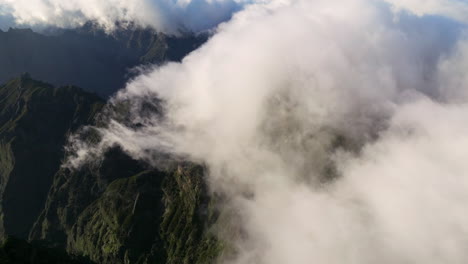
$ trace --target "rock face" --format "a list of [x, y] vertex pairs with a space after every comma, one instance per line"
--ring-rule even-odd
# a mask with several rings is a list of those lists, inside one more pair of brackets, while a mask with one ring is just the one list
[[209, 232], [208, 225], [215, 217], [214, 213], [209, 214], [207, 209], [210, 205], [203, 179], [203, 171], [201, 167], [189, 164], [181, 164], [163, 171], [152, 169], [145, 169], [142, 165], [128, 157], [117, 148], [108, 152], [102, 165], [83, 168], [79, 171], [62, 170], [57, 174], [44, 210], [31, 233], [30, 240], [50, 241], [55, 246], [65, 245], [69, 253], [85, 256], [98, 263], [208, 263], [216, 258], [220, 246]]
[[[83, 125], [92, 124], [97, 113], [103, 108], [104, 104], [100, 98], [74, 87], [55, 88], [24, 75], [0, 87], [0, 236], [8, 246], [0, 250], [0, 263], [121, 263], [209, 263], [214, 261], [221, 251], [221, 245], [210, 232], [210, 228], [217, 218], [212, 201], [208, 198], [202, 166], [188, 163], [175, 163], [162, 170], [157, 170], [129, 157], [117, 147], [107, 151], [101, 162], [84, 166], [75, 171], [60, 167], [65, 154], [63, 148], [68, 134]], [[20, 255], [44, 256], [47, 262], [22, 262]], [[60, 249], [71, 255], [59, 253]]]
[[59, 86], [68, 85], [76, 85], [88, 91], [95, 92], [105, 98], [124, 86], [126, 81], [130, 77], [129, 70], [134, 67], [144, 64], [163, 63], [167, 61], [179, 61], [186, 55], [206, 41], [207, 36], [203, 35], [194, 36], [189, 34], [181, 37], [172, 37], [146, 29], [137, 29], [121, 30], [108, 34], [95, 27], [91, 22], [80, 28], [61, 32], [54, 35], [44, 35], [36, 33], [29, 29], [11, 29], [6, 32], [0, 32], [0, 84], [25, 72], [29, 72], [34, 78]]
[[68, 133], [91, 120], [93, 116], [103, 105], [103, 101], [95, 95], [86, 93], [79, 89], [74, 87], [54, 88], [49, 85], [35, 81], [26, 76], [22, 76], [0, 87], [0, 189], [1, 193], [0, 204], [0, 233], [12, 235], [22, 238], [27, 238], [32, 225], [42, 209], [55, 172], [59, 169], [63, 155], [63, 147]]

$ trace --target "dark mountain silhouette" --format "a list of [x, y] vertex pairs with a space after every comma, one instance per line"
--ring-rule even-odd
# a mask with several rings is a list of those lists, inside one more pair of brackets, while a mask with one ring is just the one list
[[44, 203], [55, 172], [59, 169], [63, 155], [63, 147], [66, 141], [66, 135], [92, 119], [94, 114], [102, 107], [104, 101], [95, 95], [84, 92], [80, 89], [72, 86], [60, 88], [54, 88], [50, 85], [32, 80], [29, 76], [23, 75], [22, 77], [15, 79], [0, 87], [0, 171], [1, 175], [0, 190], [2, 195], [0, 199], [0, 208], [2, 215], [0, 222], [0, 233], [22, 237], [27, 237], [29, 230], [42, 209]]
[[67, 85], [76, 85], [88, 91], [95, 92], [101, 96], [106, 97], [123, 87], [131, 74], [129, 70], [136, 66], [144, 64], [159, 64], [168, 61], [179, 61], [186, 55], [206, 41], [207, 35], [194, 35], [188, 34], [178, 37], [168, 36], [149, 29], [122, 29], [109, 34], [96, 27], [91, 22], [80, 28], [56, 32], [52, 35], [45, 35], [34, 32], [29, 29], [11, 29], [6, 32], [0, 31], [0, 59], [2, 63], [0, 67], [0, 84], [25, 72], [29, 73], [36, 79], [60, 86]]

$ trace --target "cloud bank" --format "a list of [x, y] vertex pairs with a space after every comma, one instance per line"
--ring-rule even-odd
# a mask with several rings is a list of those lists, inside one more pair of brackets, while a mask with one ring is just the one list
[[[133, 156], [158, 166], [158, 153], [163, 152], [208, 165], [210, 190], [225, 196], [230, 213], [237, 216], [237, 221], [218, 235], [235, 248], [236, 256], [220, 259], [222, 263], [237, 264], [308, 263], [384, 263], [466, 263], [468, 259], [467, 243], [468, 237], [468, 162], [468, 80], [466, 73], [468, 62], [468, 43], [463, 22], [444, 11], [436, 16], [424, 16], [408, 7], [404, 13], [396, 13], [394, 5], [378, 1], [356, 0], [341, 1], [335, 0], [278, 0], [250, 5], [218, 28], [217, 32], [206, 44], [179, 63], [171, 63], [144, 73], [131, 82], [112, 101], [113, 105], [125, 104], [129, 110], [124, 119], [109, 117], [108, 127], [96, 128], [103, 138], [100, 144], [91, 148], [83, 142], [75, 141], [76, 159], [69, 162], [76, 164], [114, 144], [119, 144]], [[460, 4], [454, 1], [433, 1], [438, 4]]]
[[468, 23], [468, 16], [466, 15], [468, 11], [468, 2], [465, 0], [384, 0], [391, 4], [396, 11], [406, 10], [414, 14], [419, 16], [430, 15], [441, 15], [453, 18], [460, 21], [464, 23]]
[[0, 0], [0, 15], [13, 17], [17, 25], [36, 26], [77, 27], [88, 21], [93, 21], [109, 30], [114, 29], [116, 22], [130, 22], [142, 27], [151, 27], [159, 31], [172, 34], [176, 34], [182, 31], [192, 31], [197, 32], [210, 29], [230, 18], [233, 13], [239, 10], [245, 5], [250, 3], [254, 0], [101, 0], [97, 1], [91, 0]]

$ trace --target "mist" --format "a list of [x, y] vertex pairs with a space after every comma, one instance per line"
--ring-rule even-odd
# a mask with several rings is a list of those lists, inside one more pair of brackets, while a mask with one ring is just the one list
[[175, 35], [186, 32], [198, 32], [208, 30], [229, 19], [233, 13], [242, 9], [246, 5], [255, 0], [102, 0], [98, 1], [90, 0], [73, 0], [69, 1], [55, 0], [0, 0], [0, 14], [10, 17], [16, 26], [43, 28], [49, 27], [70, 28], [78, 27], [91, 20], [110, 32], [116, 28], [116, 23], [120, 26], [127, 26], [150, 27], [158, 31]]
[[[468, 213], [465, 207], [468, 202], [468, 118], [467, 89], [468, 43], [464, 16], [460, 13], [467, 5], [463, 1], [431, 1], [424, 4], [417, 1], [373, 1], [369, 0], [325, 1], [278, 0], [253, 3], [234, 15], [231, 20], [218, 26], [214, 35], [206, 44], [186, 57], [181, 63], [171, 63], [145, 71], [112, 99], [112, 104], [129, 103], [131, 108], [124, 122], [109, 115], [107, 126], [95, 128], [103, 138], [96, 147], [73, 138], [71, 148], [76, 153], [69, 166], [78, 166], [88, 159], [97, 157], [107, 148], [117, 144], [134, 157], [158, 167], [160, 152], [206, 165], [210, 190], [227, 198], [219, 209], [235, 216], [218, 231], [218, 236], [234, 249], [235, 255], [220, 257], [219, 263], [297, 263], [467, 263]], [[159, 110], [148, 112], [148, 105]]]
[[0, 16], [0, 30], [6, 30], [11, 27], [15, 25], [15, 24], [12, 19], [12, 18], [5, 16]]

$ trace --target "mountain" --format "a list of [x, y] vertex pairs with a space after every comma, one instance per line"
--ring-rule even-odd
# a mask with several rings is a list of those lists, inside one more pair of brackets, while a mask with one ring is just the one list
[[50, 85], [32, 80], [28, 75], [24, 75], [0, 86], [0, 191], [1, 195], [0, 200], [0, 234], [13, 235], [22, 238], [27, 238], [28, 232], [41, 210], [54, 175], [60, 166], [63, 155], [63, 147], [66, 141], [67, 134], [90, 121], [104, 103], [98, 96], [87, 93], [75, 87], [54, 88]]
[[175, 37], [156, 32], [150, 29], [120, 29], [111, 34], [103, 31], [91, 23], [87, 23], [83, 27], [76, 29], [63, 30], [52, 35], [46, 35], [34, 32], [30, 29], [10, 29], [6, 32], [0, 31], [0, 84], [25, 72], [29, 73], [35, 78], [58, 86], [71, 85], [79, 86], [88, 91], [94, 92], [104, 97], [109, 96], [124, 86], [126, 82], [132, 75], [130, 70], [137, 66], [148, 64], [159, 64], [168, 61], [178, 61], [206, 41], [207, 35], [199, 35], [187, 34], [183, 36]]
[[[72, 86], [56, 88], [51, 85], [31, 79], [30, 75], [24, 75], [0, 86], [0, 236], [6, 246], [0, 247], [0, 263], [103, 263], [172, 263], [212, 263], [221, 251], [222, 245], [210, 232], [215, 227], [218, 214], [206, 188], [203, 167], [195, 164], [172, 161], [163, 169], [155, 169], [129, 157], [118, 147], [108, 150], [104, 155], [102, 162], [88, 164], [72, 170], [61, 165], [67, 154], [64, 149], [68, 135], [84, 125], [94, 124], [98, 113], [105, 107], [105, 103], [100, 97]], [[48, 262], [33, 261], [39, 255]]]
[[118, 149], [114, 149], [107, 153], [104, 162], [97, 167], [85, 167], [78, 171], [61, 170], [56, 176], [44, 210], [31, 233], [30, 240], [50, 241], [55, 247], [65, 245], [68, 252], [77, 255], [85, 256], [98, 263], [210, 263], [219, 253], [220, 245], [209, 232], [208, 224], [214, 221], [216, 215], [212, 209], [208, 210], [211, 205], [203, 182], [203, 169], [197, 165], [180, 164], [173, 168], [163, 171], [148, 168], [144, 169], [142, 165], [128, 157]]

